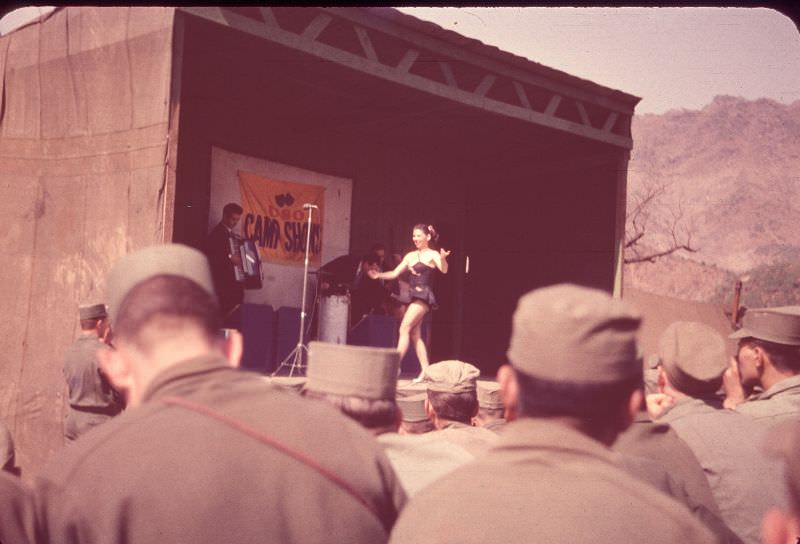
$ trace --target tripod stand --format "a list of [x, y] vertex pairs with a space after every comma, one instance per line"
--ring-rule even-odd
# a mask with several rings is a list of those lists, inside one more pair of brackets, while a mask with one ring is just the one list
[[303, 281], [300, 314], [300, 321], [298, 342], [295, 348], [288, 354], [271, 375], [275, 376], [285, 367], [289, 369], [289, 376], [292, 377], [295, 371], [300, 375], [304, 372], [305, 366], [304, 355], [307, 355], [308, 349], [304, 342], [306, 310], [306, 304], [308, 281], [308, 273], [312, 217], [312, 213], [313, 209], [318, 209], [318, 206], [310, 203], [303, 204], [303, 209], [308, 210]]

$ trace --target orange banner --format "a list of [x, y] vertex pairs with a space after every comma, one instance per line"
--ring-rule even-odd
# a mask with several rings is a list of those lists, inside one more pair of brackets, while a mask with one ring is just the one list
[[272, 179], [244, 171], [238, 170], [238, 176], [243, 210], [242, 221], [243, 238], [255, 239], [263, 261], [270, 262], [304, 264], [305, 249], [308, 232], [308, 210], [303, 208], [303, 204], [311, 204], [319, 207], [312, 210], [309, 258], [309, 262], [317, 265], [321, 264], [322, 234], [322, 222], [324, 210], [324, 187], [320, 186]]

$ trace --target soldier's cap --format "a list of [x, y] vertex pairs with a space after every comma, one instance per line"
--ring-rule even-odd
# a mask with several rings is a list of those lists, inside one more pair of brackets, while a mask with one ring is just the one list
[[800, 346], [800, 306], [785, 306], [781, 307], [748, 309], [744, 315], [742, 328], [730, 335], [729, 338], [738, 339], [750, 337], [779, 344], [796, 346]]
[[375, 400], [395, 400], [398, 372], [400, 361], [400, 354], [396, 349], [346, 345], [313, 341], [309, 345], [306, 390], [337, 395], [358, 397]]
[[476, 383], [480, 373], [479, 369], [472, 364], [456, 360], [448, 360], [432, 364], [427, 367], [423, 375], [423, 380], [428, 391], [453, 393], [476, 392]]
[[79, 306], [79, 316], [80, 320], [101, 319], [107, 317], [107, 311], [105, 303], [94, 303], [92, 304], [83, 304]]
[[500, 387], [497, 382], [491, 381], [479, 380], [477, 383], [477, 397], [480, 408], [495, 409], [505, 408], [500, 394]]
[[782, 459], [784, 463], [784, 475], [795, 514], [800, 512], [800, 420], [788, 420], [775, 425], [766, 434], [766, 438], [763, 447], [766, 453], [771, 456]]
[[520, 298], [513, 316], [511, 338], [507, 356], [515, 370], [531, 377], [553, 381], [604, 384], [618, 383], [641, 376], [642, 369], [637, 341], [637, 335], [641, 321], [640, 315], [621, 300], [612, 298], [607, 292], [571, 284], [559, 284], [530, 291]]
[[427, 393], [419, 393], [414, 395], [403, 397], [398, 397], [396, 401], [402, 412], [402, 420], [409, 423], [416, 422], [425, 421], [429, 419], [424, 407], [425, 400], [427, 399]]
[[204, 254], [193, 248], [179, 244], [162, 244], [150, 246], [128, 254], [120, 258], [110, 272], [107, 281], [107, 295], [108, 309], [112, 323], [116, 320], [121, 305], [127, 294], [137, 285], [146, 280], [159, 275], [172, 275], [182, 277], [194, 282], [211, 295], [215, 295], [209, 264]]
[[669, 325], [660, 338], [658, 355], [660, 363], [673, 386], [681, 392], [691, 395], [713, 393], [720, 385], [719, 380], [728, 366], [725, 342], [722, 336], [710, 326], [698, 322], [678, 321]]

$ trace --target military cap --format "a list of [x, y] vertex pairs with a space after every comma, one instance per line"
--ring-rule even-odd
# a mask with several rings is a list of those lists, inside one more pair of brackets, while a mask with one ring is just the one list
[[109, 314], [113, 323], [125, 297], [136, 285], [150, 278], [160, 275], [175, 275], [193, 281], [211, 295], [215, 295], [209, 264], [204, 254], [193, 248], [179, 244], [163, 244], [150, 246], [121, 257], [111, 270], [107, 282], [107, 297]]
[[432, 364], [425, 369], [423, 380], [428, 391], [433, 391], [453, 393], [472, 392], [476, 391], [476, 382], [481, 372], [474, 366], [468, 363], [456, 360], [449, 360]]
[[401, 410], [402, 414], [402, 420], [410, 423], [415, 422], [424, 421], [429, 419], [424, 407], [425, 400], [427, 399], [427, 393], [420, 393], [411, 396], [401, 397], [397, 397], [397, 403]]
[[101, 303], [94, 304], [83, 304], [79, 306], [79, 318], [82, 320], [99, 319], [107, 317], [107, 312], [105, 304]]
[[719, 380], [728, 366], [725, 342], [719, 333], [707, 325], [697, 322], [679, 321], [671, 324], [663, 333], [659, 342], [659, 360], [672, 385], [681, 392], [688, 394], [712, 393], [720, 386]]
[[494, 409], [505, 408], [500, 394], [500, 387], [498, 383], [493, 381], [485, 381], [481, 380], [477, 382], [477, 396], [480, 408]]
[[640, 376], [642, 370], [636, 337], [642, 318], [625, 303], [602, 291], [570, 284], [560, 284], [533, 290], [520, 298], [513, 316], [511, 340], [507, 355], [515, 370], [539, 379], [580, 383], [616, 383]]
[[800, 346], [800, 306], [785, 306], [783, 307], [748, 309], [745, 313], [742, 328], [730, 335], [730, 338], [737, 339], [750, 337], [779, 344]]
[[395, 398], [400, 355], [396, 349], [346, 345], [314, 341], [309, 346], [306, 389], [310, 391], [378, 400]]

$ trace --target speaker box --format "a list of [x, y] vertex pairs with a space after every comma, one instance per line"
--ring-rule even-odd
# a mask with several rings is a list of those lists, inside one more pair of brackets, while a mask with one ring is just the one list
[[[299, 339], [300, 315], [300, 309], [292, 307], [281, 307], [276, 311], [277, 323], [276, 354], [275, 361], [276, 369], [296, 347]], [[307, 363], [307, 354], [303, 352], [303, 364]], [[306, 328], [310, 324], [306, 318]], [[308, 342], [303, 342], [306, 346]]]
[[244, 346], [241, 367], [245, 369], [265, 373], [273, 372], [275, 365], [275, 313], [271, 305], [245, 303], [240, 306], [238, 310], [239, 329], [243, 336]]

